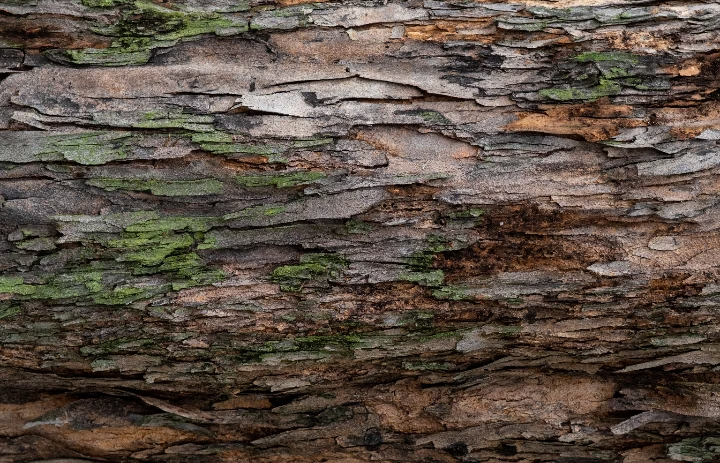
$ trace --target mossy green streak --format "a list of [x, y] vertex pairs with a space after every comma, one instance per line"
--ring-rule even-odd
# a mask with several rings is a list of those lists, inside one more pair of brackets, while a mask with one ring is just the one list
[[292, 172], [272, 174], [247, 175], [235, 177], [235, 181], [242, 186], [250, 188], [255, 187], [268, 187], [283, 188], [292, 187], [300, 185], [312, 183], [327, 176], [323, 172], [303, 171], [297, 172]]
[[153, 195], [162, 196], [200, 196], [218, 194], [222, 193], [223, 189], [223, 183], [216, 179], [208, 179], [174, 181], [107, 178], [94, 178], [86, 181], [88, 185], [95, 186], [110, 191], [119, 190], [150, 191]]
[[36, 290], [35, 286], [24, 284], [24, 279], [21, 277], [4, 277], [0, 276], [0, 294], [4, 293], [24, 295], [29, 295], [34, 294]]
[[611, 96], [619, 94], [621, 90], [621, 85], [612, 80], [606, 79], [600, 79], [599, 85], [589, 88], [556, 88], [540, 90], [539, 93], [540, 96], [554, 100], [561, 101], [582, 100], [593, 101], [599, 98], [607, 96]]
[[221, 35], [231, 35], [248, 31], [247, 21], [227, 18], [215, 13], [191, 12], [163, 7], [149, 1], [101, 0], [81, 0], [84, 5], [91, 8], [111, 8], [119, 5], [121, 12], [120, 20], [110, 26], [93, 28], [93, 32], [115, 38], [107, 48], [90, 48], [79, 50], [49, 50], [48, 56], [58, 61], [76, 64], [85, 64], [103, 66], [115, 66], [138, 65], [147, 63], [152, 55], [152, 50], [159, 47], [171, 46], [183, 39], [209, 33]]
[[322, 277], [338, 277], [343, 269], [347, 267], [348, 262], [344, 257], [334, 254], [308, 254], [301, 257], [299, 265], [289, 265], [276, 268], [273, 272], [272, 276], [272, 280], [279, 284], [282, 291], [299, 291], [304, 283], [310, 280]]

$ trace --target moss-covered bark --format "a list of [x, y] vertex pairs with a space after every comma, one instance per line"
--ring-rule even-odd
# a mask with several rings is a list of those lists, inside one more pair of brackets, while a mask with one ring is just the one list
[[720, 383], [718, 190], [716, 176], [720, 167], [720, 58], [717, 47], [720, 6], [710, 1], [528, 0], [523, 2], [447, 1], [231, 1], [11, 0], [0, 7], [0, 461], [237, 462], [707, 462], [720, 460]]

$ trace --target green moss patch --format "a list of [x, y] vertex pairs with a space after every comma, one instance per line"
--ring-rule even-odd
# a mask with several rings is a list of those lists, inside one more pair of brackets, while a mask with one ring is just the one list
[[261, 217], [263, 216], [270, 217], [281, 214], [286, 211], [286, 207], [279, 205], [270, 205], [266, 206], [255, 206], [244, 209], [240, 211], [231, 213], [223, 216], [223, 220], [230, 220], [242, 218]]
[[609, 79], [605, 79], [601, 78], [598, 86], [587, 88], [556, 88], [540, 90], [539, 95], [543, 97], [558, 101], [569, 101], [573, 100], [594, 101], [601, 97], [612, 96], [619, 94], [621, 90], [621, 85], [614, 81]]
[[301, 257], [299, 265], [289, 265], [276, 268], [272, 274], [272, 280], [280, 285], [281, 291], [299, 291], [305, 283], [311, 280], [323, 278], [337, 278], [348, 265], [348, 261], [342, 256], [335, 254], [308, 254]]
[[188, 234], [177, 234], [171, 233], [167, 234], [160, 232], [147, 232], [143, 233], [126, 234], [125, 238], [109, 241], [108, 246], [112, 248], [118, 248], [126, 250], [117, 260], [135, 262], [143, 266], [151, 266], [160, 265], [167, 256], [180, 249], [184, 249], [188, 248], [194, 244], [193, 238]]
[[139, 221], [129, 225], [124, 229], [128, 232], [138, 233], [148, 233], [178, 231], [203, 232], [208, 230], [214, 225], [220, 223], [222, 219], [215, 217], [166, 216], [168, 217], [151, 217], [147, 220]]
[[716, 461], [718, 455], [720, 455], [720, 437], [716, 436], [706, 437], [701, 438], [697, 437], [684, 439], [676, 443], [667, 445], [667, 453], [672, 460], [692, 462], [705, 462]]
[[42, 158], [53, 152], [58, 153], [66, 160], [85, 165], [101, 165], [110, 162], [127, 158], [128, 144], [133, 137], [128, 134], [123, 134], [100, 132], [90, 132], [76, 135], [64, 135], [51, 137], [47, 149], [48, 153], [41, 153]]
[[28, 285], [24, 284], [24, 279], [21, 277], [6, 277], [0, 276], [0, 294], [4, 293], [7, 294], [30, 295], [35, 293], [36, 289], [34, 285]]
[[634, 65], [639, 63], [641, 57], [629, 53], [619, 52], [585, 52], [575, 57], [574, 60], [581, 62], [596, 62], [611, 61], [622, 62]]
[[213, 132], [214, 117], [207, 115], [199, 115], [189, 114], [182, 112], [149, 112], [142, 115], [141, 119], [133, 123], [131, 127], [150, 129], [181, 129], [198, 132]]
[[285, 188], [312, 183], [328, 175], [321, 172], [307, 171], [299, 171], [293, 172], [282, 173], [245, 175], [235, 177], [235, 181], [239, 184], [247, 188], [260, 187], [266, 187]]
[[248, 31], [248, 22], [227, 18], [213, 12], [193, 12], [167, 8], [149, 1], [107, 0], [82, 0], [84, 5], [91, 8], [110, 8], [118, 6], [121, 12], [119, 20], [112, 25], [94, 28], [93, 32], [115, 38], [108, 48], [91, 48], [79, 50], [50, 50], [47, 54], [52, 59], [65, 63], [105, 66], [141, 65], [147, 63], [152, 55], [152, 50], [159, 47], [172, 46], [180, 40], [204, 34], [231, 35]]
[[220, 180], [210, 178], [197, 180], [177, 181], [145, 180], [112, 178], [94, 178], [86, 181], [88, 185], [95, 186], [110, 191], [118, 190], [149, 191], [154, 195], [159, 196], [201, 196], [217, 194], [221, 194], [223, 190], [223, 184]]
[[444, 278], [444, 272], [441, 270], [432, 270], [428, 271], [414, 271], [405, 273], [400, 275], [399, 280], [417, 283], [421, 285], [433, 287], [442, 285]]
[[468, 294], [464, 288], [453, 286], [442, 286], [432, 292], [433, 297], [437, 299], [444, 300], [451, 300], [455, 301], [466, 300], [471, 300], [475, 298]]

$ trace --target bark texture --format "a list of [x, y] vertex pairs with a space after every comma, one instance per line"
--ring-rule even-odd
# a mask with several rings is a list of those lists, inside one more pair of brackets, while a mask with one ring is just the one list
[[477, 1], [302, 1], [3, 0], [0, 9], [0, 462], [403, 462], [720, 462], [720, 234], [720, 44], [720, 4], [714, 1], [577, 0]]

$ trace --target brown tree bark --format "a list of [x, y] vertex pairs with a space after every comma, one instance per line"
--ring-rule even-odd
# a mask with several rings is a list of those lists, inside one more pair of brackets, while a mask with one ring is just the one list
[[577, 0], [477, 1], [299, 1], [3, 0], [0, 11], [0, 462], [82, 462], [621, 462], [720, 461], [719, 263], [720, 5], [712, 1]]

